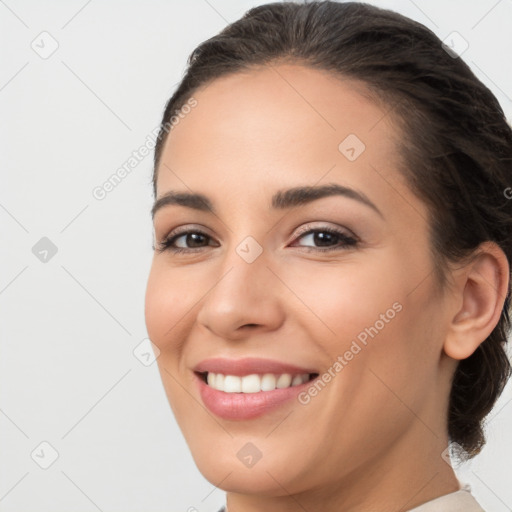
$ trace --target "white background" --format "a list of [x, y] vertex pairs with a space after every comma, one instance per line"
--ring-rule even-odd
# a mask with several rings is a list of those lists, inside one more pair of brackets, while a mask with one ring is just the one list
[[[158, 125], [165, 103], [181, 79], [189, 53], [201, 42], [241, 16], [249, 8], [265, 2], [225, 0], [159, 1], [21, 1], [0, 1], [0, 111], [1, 169], [0, 208], [1, 237], [0, 250], [0, 512], [42, 511], [184, 511], [193, 506], [199, 511], [217, 511], [226, 495], [202, 478], [196, 468], [171, 413], [155, 364], [146, 367], [132, 354], [134, 349], [147, 336], [144, 320], [144, 293], [151, 259], [152, 225], [151, 153], [102, 201], [93, 198], [92, 190], [106, 181]], [[392, 0], [372, 3], [396, 10], [430, 27], [441, 39], [456, 30], [470, 43], [463, 57], [480, 79], [494, 91], [510, 120], [512, 111], [512, 4], [510, 0], [461, 1]], [[510, 384], [492, 414], [484, 452], [458, 472], [488, 512], [512, 511], [510, 464], [512, 457], [512, 390]], [[43, 60], [32, 48], [46, 30], [60, 45], [53, 55]], [[58, 252], [44, 264], [31, 251], [42, 237], [50, 238]], [[38, 446], [45, 440], [58, 452], [58, 459], [47, 469], [42, 469], [33, 458], [48, 462], [52, 449]]]

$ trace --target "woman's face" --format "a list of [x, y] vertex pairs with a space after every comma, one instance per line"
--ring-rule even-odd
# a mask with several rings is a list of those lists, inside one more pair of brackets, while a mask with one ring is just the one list
[[[157, 361], [169, 402], [200, 472], [213, 483], [228, 491], [281, 495], [334, 484], [379, 460], [382, 468], [444, 444], [445, 420], [452, 362], [442, 352], [448, 318], [435, 283], [429, 248], [426, 207], [411, 193], [398, 169], [399, 157], [394, 146], [399, 137], [386, 112], [359, 94], [355, 82], [342, 81], [329, 74], [297, 65], [278, 65], [220, 78], [193, 94], [196, 102], [171, 130], [158, 168], [157, 200], [170, 193], [205, 195], [209, 203], [167, 199], [154, 213], [155, 246], [170, 238], [170, 248], [155, 252], [147, 286], [145, 315], [149, 337], [161, 352]], [[286, 192], [301, 187], [321, 190], [315, 195]], [[318, 378], [301, 384], [304, 374]]]

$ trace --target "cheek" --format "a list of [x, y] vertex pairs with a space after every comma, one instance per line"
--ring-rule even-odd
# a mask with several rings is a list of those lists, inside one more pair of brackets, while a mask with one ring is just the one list
[[153, 263], [148, 279], [145, 297], [145, 319], [147, 331], [150, 339], [160, 350], [157, 363], [163, 385], [171, 408], [177, 420], [182, 420], [187, 417], [187, 406], [190, 407], [194, 402], [190, 400], [190, 395], [183, 390], [191, 388], [193, 382], [184, 382], [179, 370], [180, 354], [183, 344], [179, 341], [186, 339], [186, 332], [190, 327], [189, 317], [186, 313], [192, 314], [191, 307], [198, 298], [190, 295], [190, 278], [187, 285], [183, 279], [183, 273], [177, 272], [172, 272], [158, 261]]
[[[436, 344], [436, 303], [431, 279], [426, 279], [418, 286], [428, 273], [428, 261], [420, 262], [411, 255], [407, 258], [392, 251], [381, 251], [378, 258], [372, 257], [347, 259], [334, 265], [319, 265], [314, 268], [308, 261], [309, 268], [290, 265], [289, 270], [282, 269], [283, 279], [295, 293], [296, 297], [290, 295], [290, 304], [296, 303], [302, 314], [294, 314], [294, 320], [300, 319], [302, 329], [329, 354], [332, 364], [340, 356], [344, 356], [346, 363], [359, 368], [350, 372], [357, 381], [371, 368], [383, 370], [386, 381], [398, 388], [411, 381], [414, 376], [425, 375], [434, 370], [437, 361]], [[377, 380], [375, 386], [383, 386]], [[302, 312], [304, 305], [308, 308]]]
[[342, 260], [332, 265], [321, 263], [315, 265], [310, 262], [304, 262], [281, 269], [283, 278], [295, 295], [289, 294], [289, 305], [296, 303], [298, 308], [308, 308], [304, 314], [294, 316], [293, 320], [304, 317], [304, 328], [311, 333], [316, 332], [312, 339], [328, 340], [334, 349], [341, 348], [350, 340], [359, 336], [364, 341], [366, 329], [375, 325], [380, 331], [399, 314], [403, 286], [398, 279], [388, 277], [393, 271], [384, 257], [379, 260], [368, 258], [367, 265], [359, 256]]
[[145, 315], [146, 327], [150, 338], [154, 344], [158, 346], [160, 350], [168, 349], [173, 340], [179, 336], [179, 332], [187, 322], [187, 312], [191, 313], [191, 308], [197, 299], [190, 280], [186, 281], [184, 273], [177, 271], [172, 272], [159, 262], [154, 262], [148, 278], [145, 297]]
[[[412, 292], [407, 278], [401, 284], [396, 282], [394, 286], [383, 282], [384, 289], [391, 292], [383, 295], [386, 299], [374, 310], [362, 329], [353, 329], [349, 338], [362, 348], [350, 364], [358, 388], [353, 392], [358, 394], [361, 407], [365, 408], [365, 412], [360, 413], [362, 418], [371, 416], [385, 422], [392, 421], [402, 425], [402, 429], [426, 407], [437, 385], [438, 377], [438, 365], [442, 343], [442, 329], [438, 315], [440, 306], [437, 301], [431, 281], [427, 280]], [[378, 432], [373, 432], [371, 437], [378, 441], [379, 437]]]
[[165, 276], [158, 272], [153, 264], [147, 283], [145, 298], [145, 321], [148, 334], [151, 341], [161, 349], [161, 342], [165, 329], [169, 329], [168, 316], [173, 314], [172, 301], [168, 288], [165, 284]]

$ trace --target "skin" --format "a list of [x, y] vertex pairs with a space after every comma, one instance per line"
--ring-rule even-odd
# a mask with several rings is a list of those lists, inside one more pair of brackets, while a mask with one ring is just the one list
[[[157, 361], [169, 402], [199, 470], [211, 483], [227, 491], [228, 512], [323, 510], [402, 512], [460, 488], [451, 467], [441, 456], [448, 444], [446, 415], [451, 377], [459, 360], [469, 356], [494, 328], [502, 310], [509, 272], [505, 254], [491, 242], [482, 245], [480, 254], [473, 262], [449, 270], [450, 286], [442, 290], [435, 282], [429, 244], [426, 206], [410, 191], [398, 169], [399, 158], [394, 145], [401, 136], [384, 110], [359, 93], [363, 85], [290, 62], [217, 79], [193, 94], [198, 103], [169, 133], [158, 170], [157, 198], [170, 190], [202, 193], [209, 197], [218, 214], [170, 204], [155, 213], [154, 225], [156, 245], [180, 225], [205, 231], [209, 236], [187, 254], [155, 251], [147, 285], [145, 314], [149, 337], [161, 352]], [[202, 403], [191, 368], [207, 357], [266, 357], [326, 371], [366, 327], [372, 326], [397, 301], [403, 308], [306, 406], [294, 401], [253, 420], [229, 421], [212, 415]], [[269, 208], [271, 197], [279, 189], [335, 183], [363, 192], [380, 210], [382, 217], [371, 208], [351, 198], [333, 195], [286, 211]], [[335, 238], [331, 245], [339, 248], [326, 252], [309, 235], [297, 236], [299, 227], [336, 228], [359, 239], [358, 246], [345, 247]], [[355, 161], [349, 161], [337, 148], [348, 134], [355, 134], [367, 147]], [[249, 235], [264, 249], [252, 264], [242, 260], [235, 248]], [[249, 441], [263, 453], [260, 460], [248, 469], [236, 454]], [[177, 240], [179, 247], [195, 247], [185, 238]]]

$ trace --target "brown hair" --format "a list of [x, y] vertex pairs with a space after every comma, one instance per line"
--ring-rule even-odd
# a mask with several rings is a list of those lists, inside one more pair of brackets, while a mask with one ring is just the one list
[[[198, 88], [219, 77], [282, 61], [299, 63], [363, 82], [374, 98], [392, 112], [391, 119], [401, 128], [402, 138], [397, 143], [403, 166], [402, 170], [412, 190], [429, 208], [429, 224], [435, 273], [441, 286], [446, 284], [447, 263], [467, 261], [483, 241], [495, 241], [505, 253], [509, 264], [512, 258], [512, 203], [505, 192], [512, 184], [512, 131], [496, 98], [459, 57], [449, 53], [435, 34], [423, 25], [397, 13], [367, 4], [354, 2], [311, 1], [303, 3], [275, 2], [252, 8], [240, 19], [224, 28], [220, 33], [201, 43], [189, 56], [186, 72], [179, 86], [167, 103], [155, 149], [153, 183], [155, 198], [158, 167], [171, 119]], [[483, 420], [491, 410], [512, 372], [505, 348], [509, 327], [510, 282], [500, 320], [490, 335], [471, 356], [459, 362], [453, 378], [448, 414], [448, 432], [450, 440], [463, 448], [454, 452], [462, 459], [478, 454], [485, 443]]]

